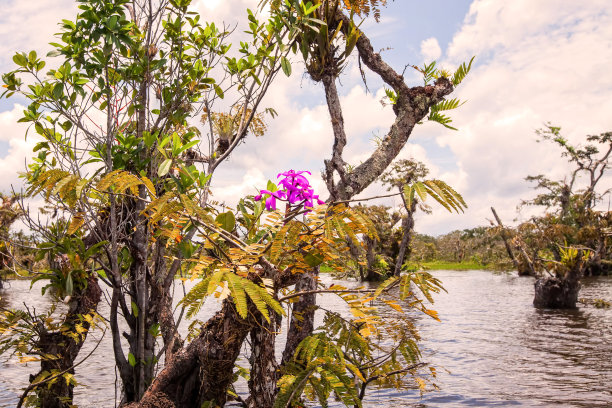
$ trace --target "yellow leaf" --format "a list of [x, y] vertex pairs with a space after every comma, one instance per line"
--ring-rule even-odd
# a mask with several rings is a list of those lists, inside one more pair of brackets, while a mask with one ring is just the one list
[[428, 309], [424, 310], [425, 313], [433, 318], [438, 321], [440, 321], [437, 311]]
[[155, 188], [153, 184], [150, 179], [144, 176], [143, 175], [142, 180], [143, 182], [147, 189], [148, 189], [149, 193], [154, 200], [157, 197], [156, 194]]
[[73, 234], [84, 224], [84, 220], [81, 214], [83, 213], [79, 213], [73, 217], [69, 226], [67, 230], [67, 234]]
[[425, 381], [420, 378], [416, 377], [415, 380], [416, 381], [419, 388], [421, 392], [424, 392], [426, 389], [426, 385]]
[[384, 304], [385, 303], [392, 308], [397, 311], [401, 313], [403, 312], [403, 310], [400, 305], [399, 305], [393, 301], [389, 301], [383, 300]]
[[364, 337], [368, 337], [368, 336], [372, 335], [372, 333], [369, 326], [365, 326], [359, 330], [360, 334]]

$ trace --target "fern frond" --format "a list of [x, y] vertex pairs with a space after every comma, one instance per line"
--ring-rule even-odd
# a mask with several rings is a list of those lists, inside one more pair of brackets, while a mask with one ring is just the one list
[[45, 171], [41, 172], [35, 179], [30, 179], [31, 186], [28, 188], [27, 192], [28, 196], [32, 196], [40, 193], [46, 190], [46, 198], [49, 198], [53, 190], [58, 182], [63, 179], [72, 175], [66, 171], [58, 169], [52, 169]]
[[205, 299], [209, 292], [208, 291], [209, 282], [210, 278], [205, 278], [194, 286], [183, 298], [179, 303], [184, 305], [188, 308], [186, 316], [189, 320], [198, 313], [205, 300]]
[[297, 397], [300, 396], [307, 383], [308, 379], [316, 369], [316, 367], [312, 367], [302, 371], [297, 375], [285, 375], [278, 381], [281, 386], [279, 392], [274, 403], [274, 408], [285, 408], [289, 407], [291, 402]]
[[464, 62], [461, 64], [454, 74], [451, 80], [454, 86], [456, 86], [460, 84], [467, 75], [469, 72], [471, 68], [475, 57], [472, 57], [470, 60], [468, 65]]
[[[248, 312], [248, 308], [246, 295], [245, 290], [245, 279], [238, 276], [232, 273], [229, 273], [224, 276], [228, 284], [230, 293], [236, 306], [236, 310], [241, 318], [246, 319]], [[266, 309], [265, 313], [262, 312], [266, 318], [267, 322], [269, 319]], [[255, 300], [251, 296], [251, 298], [255, 304]]]
[[451, 110], [455, 109], [463, 105], [465, 102], [460, 101], [458, 98], [452, 98], [454, 99], [444, 100], [434, 105], [430, 108], [431, 112], [435, 112]]
[[441, 114], [435, 111], [432, 111], [428, 116], [428, 120], [436, 122], [441, 124], [445, 127], [452, 130], [458, 130], [458, 129], [449, 125], [452, 121], [453, 120], [449, 117], [443, 114]]
[[464, 212], [467, 206], [462, 196], [453, 189], [448, 184], [441, 180], [427, 180], [423, 182], [428, 190], [429, 195], [433, 197], [437, 202], [443, 206], [451, 213], [453, 209], [456, 213]]
[[116, 193], [125, 193], [128, 191], [133, 195], [138, 195], [138, 185], [146, 185], [139, 177], [125, 170], [115, 170], [103, 176], [97, 184], [96, 188], [101, 191], [107, 191], [112, 187], [114, 188]]

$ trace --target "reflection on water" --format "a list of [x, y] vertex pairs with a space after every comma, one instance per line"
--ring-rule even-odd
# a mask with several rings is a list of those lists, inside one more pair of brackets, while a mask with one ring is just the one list
[[[533, 280], [509, 274], [496, 274], [484, 271], [438, 271], [433, 274], [441, 280], [449, 293], [437, 294], [435, 307], [442, 320], [441, 324], [425, 316], [416, 319], [422, 335], [423, 359], [438, 368], [437, 384], [441, 390], [427, 393], [421, 398], [416, 390], [400, 392], [394, 389], [372, 389], [363, 406], [370, 407], [498, 407], [513, 406], [536, 407], [612, 407], [612, 310], [585, 307], [572, 311], [537, 310], [532, 307]], [[76, 403], [83, 407], [113, 407], [115, 377], [110, 340], [108, 335], [91, 359], [77, 369], [77, 378], [88, 387], [77, 389]], [[11, 362], [0, 364], [0, 407], [13, 407], [20, 389], [27, 383], [28, 374], [36, 371], [36, 366], [24, 367]], [[0, 294], [12, 307], [19, 307], [24, 301], [40, 310], [48, 306], [50, 299], [29, 295], [29, 282], [13, 281]], [[612, 277], [584, 280], [580, 297], [612, 299]], [[321, 305], [339, 312], [335, 297], [327, 295], [319, 299]], [[81, 351], [84, 356], [97, 343], [100, 333], [95, 333]], [[199, 319], [211, 316], [217, 306], [212, 298]], [[238, 387], [238, 392], [246, 390], [246, 383]], [[40, 293], [36, 284], [31, 294]], [[101, 311], [103, 315], [108, 310], [105, 305]], [[278, 344], [285, 342], [282, 334]]]

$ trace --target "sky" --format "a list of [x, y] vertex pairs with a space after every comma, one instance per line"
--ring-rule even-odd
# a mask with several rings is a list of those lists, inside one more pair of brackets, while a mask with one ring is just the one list
[[[524, 179], [528, 175], [545, 174], [554, 179], [562, 179], [570, 169], [559, 150], [549, 143], [538, 143], [535, 131], [550, 122], [562, 128], [562, 134], [574, 143], [581, 143], [587, 135], [612, 130], [612, 4], [607, 0], [515, 0], [510, 2], [501, 0], [395, 0], [383, 8], [381, 21], [366, 20], [360, 26], [386, 61], [401, 72], [407, 64], [420, 66], [435, 59], [440, 66], [452, 69], [475, 55], [472, 71], [452, 95], [466, 102], [451, 114], [457, 132], [428, 121], [416, 127], [399, 158], [414, 158], [427, 164], [432, 178], [442, 179], [462, 194], [468, 205], [466, 212], [457, 216], [433, 205], [433, 214], [417, 216], [416, 231], [436, 235], [489, 223], [491, 206], [495, 207], [503, 220], [509, 224], [525, 219], [530, 213], [517, 213], [516, 205], [537, 194]], [[331, 157], [333, 137], [322, 86], [307, 79], [298, 58], [294, 58], [292, 77], [278, 77], [262, 105], [277, 110], [279, 117], [268, 122], [269, 132], [261, 138], [249, 138], [217, 171], [213, 185], [214, 198], [232, 205], [241, 195], [254, 194], [279, 172], [290, 169], [312, 171], [312, 186], [325, 198], [327, 194], [320, 176], [324, 159]], [[366, 74], [368, 92], [353, 60], [338, 79], [348, 138], [345, 160], [354, 166], [364, 161], [375, 147], [375, 139], [386, 134], [394, 118], [391, 108], [380, 103], [384, 93], [381, 82], [372, 74]], [[12, 55], [17, 51], [36, 50], [39, 55], [46, 55], [62, 18], [74, 19], [77, 9], [73, 0], [40, 0], [33, 2], [2, 0], [3, 11], [0, 17], [0, 73], [13, 69]], [[0, 101], [0, 192], [22, 188], [18, 173], [24, 169], [35, 140], [31, 135], [25, 140], [26, 127], [16, 123], [26, 101], [16, 98]], [[194, 0], [194, 7], [205, 20], [235, 24], [245, 20], [247, 8], [255, 9], [259, 0]], [[385, 188], [376, 182], [358, 197], [385, 194]], [[422, 81], [416, 71], [408, 68], [405, 75], [408, 85], [420, 85]], [[383, 200], [377, 203], [400, 206], [398, 198]], [[612, 177], [608, 176], [601, 185], [612, 187]]]

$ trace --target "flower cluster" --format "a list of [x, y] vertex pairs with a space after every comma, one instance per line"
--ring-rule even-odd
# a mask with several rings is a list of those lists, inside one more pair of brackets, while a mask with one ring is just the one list
[[254, 197], [255, 202], [261, 200], [264, 195], [270, 196], [265, 200], [266, 210], [276, 210], [276, 199], [286, 201], [290, 204], [303, 203], [305, 209], [309, 208], [313, 208], [315, 199], [319, 205], [324, 203], [314, 192], [305, 176], [302, 175], [303, 173], [312, 174], [307, 171], [298, 171], [290, 170], [286, 172], [278, 174], [277, 178], [284, 176], [278, 184], [282, 190], [275, 191], [261, 190], [259, 194]]

